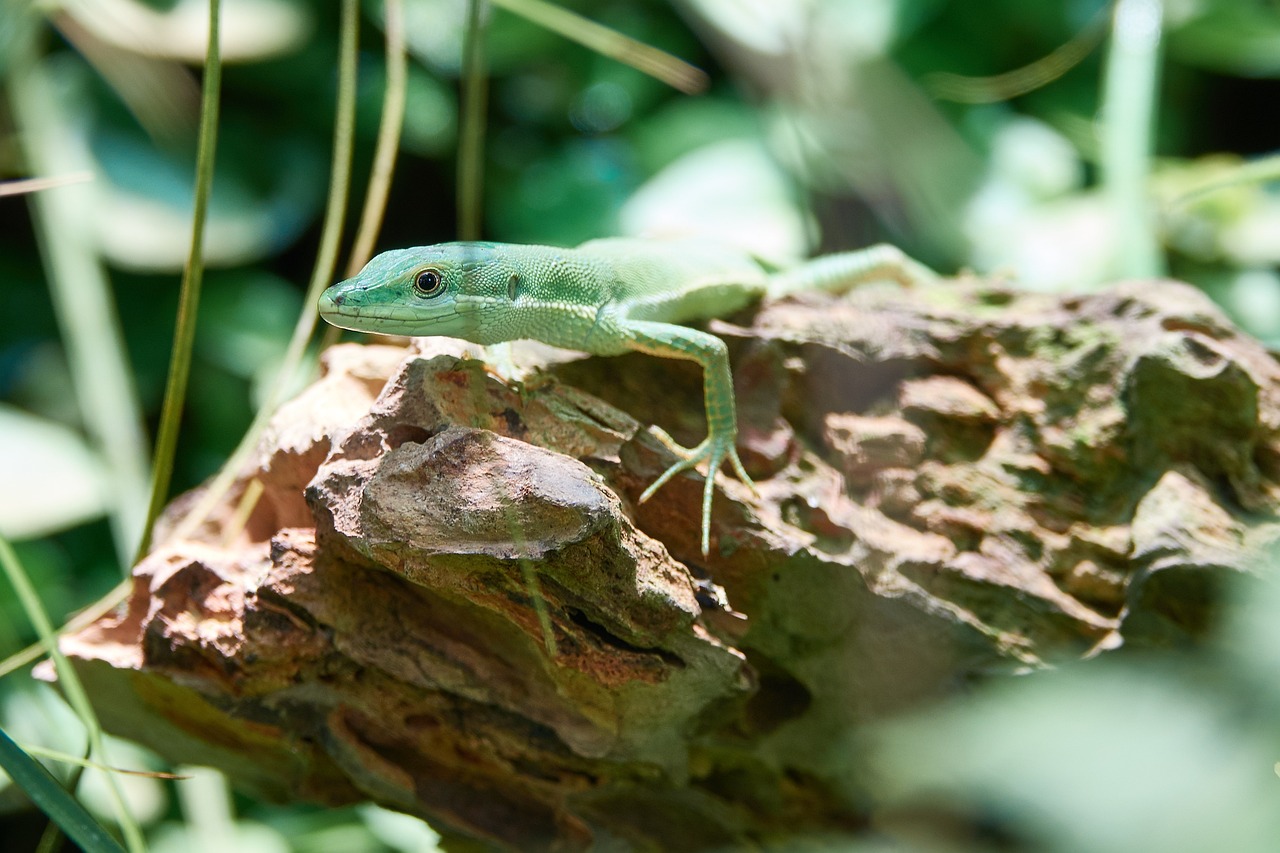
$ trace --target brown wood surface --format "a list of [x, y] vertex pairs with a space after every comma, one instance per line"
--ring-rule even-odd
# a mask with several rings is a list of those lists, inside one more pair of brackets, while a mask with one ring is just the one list
[[[447, 833], [514, 849], [698, 849], [863, 827], [870, 781], [848, 747], [862, 726], [941, 700], [974, 682], [1131, 646], [1195, 643], [1212, 623], [1222, 577], [1248, 567], [1251, 552], [1274, 537], [1280, 463], [1280, 368], [1263, 346], [1237, 332], [1201, 294], [1176, 282], [1123, 283], [1098, 294], [1073, 297], [1020, 293], [990, 282], [960, 281], [907, 290], [884, 288], [780, 302], [710, 325], [733, 350], [745, 459], [760, 495], [722, 474], [716, 497], [710, 559], [698, 554], [700, 477], [679, 477], [641, 507], [635, 498], [672, 460], [645, 427], [655, 421], [690, 446], [702, 437], [700, 378], [690, 365], [642, 356], [547, 361], [519, 387], [494, 377], [457, 342], [336, 347], [325, 355], [326, 374], [278, 413], [257, 459], [195, 539], [164, 537], [192, 496], [176, 501], [124, 607], [63, 643], [82, 670], [105, 726], [179, 761], [217, 765], [246, 788], [278, 798], [336, 804], [368, 799], [427, 818]], [[249, 481], [264, 487], [243, 529], [230, 525]]]

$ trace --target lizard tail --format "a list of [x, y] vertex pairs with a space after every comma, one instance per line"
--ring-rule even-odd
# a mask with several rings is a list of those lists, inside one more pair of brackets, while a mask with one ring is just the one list
[[908, 256], [895, 246], [887, 244], [879, 244], [861, 250], [828, 255], [771, 275], [767, 290], [769, 296], [775, 298], [806, 290], [818, 290], [835, 293], [842, 293], [864, 282], [887, 279], [897, 281], [907, 286], [934, 280], [939, 277], [936, 273]]

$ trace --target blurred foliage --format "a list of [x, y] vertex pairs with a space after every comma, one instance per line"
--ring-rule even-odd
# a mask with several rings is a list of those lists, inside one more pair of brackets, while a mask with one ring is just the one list
[[[1280, 622], [1280, 584], [1270, 565], [1263, 580], [1239, 577], [1232, 586], [1235, 600], [1214, 644], [1204, 649], [1159, 655], [1118, 653], [1102, 661], [1075, 664], [1051, 675], [1007, 680], [944, 706], [851, 737], [842, 754], [877, 779], [878, 819], [883, 834], [909, 842], [914, 850], [1013, 849], [1110, 853], [1140, 850], [1264, 852], [1274, 850], [1280, 835], [1280, 810], [1274, 808], [1280, 782]], [[982, 827], [979, 837], [957, 838], [958, 826]], [[913, 819], [929, 812], [931, 821]]]
[[[1027, 288], [1100, 287], [1120, 270], [1116, 223], [1127, 213], [1148, 224], [1166, 270], [1203, 288], [1255, 336], [1280, 343], [1280, 196], [1266, 183], [1280, 130], [1280, 3], [1252, 0], [1123, 0], [1160, 23], [1155, 114], [1124, 117], [1154, 130], [1153, 149], [1140, 167], [1138, 209], [1120, 212], [1102, 182], [1111, 165], [1099, 138], [1112, 8], [1105, 0], [567, 0], [561, 5], [707, 70], [709, 90], [692, 97], [501, 9], [490, 9], [485, 51], [491, 69], [483, 205], [488, 239], [569, 244], [607, 234], [701, 234], [746, 245], [772, 262], [889, 239], [942, 270], [1012, 271]], [[102, 518], [129, 498], [89, 406], [68, 325], [48, 284], [49, 252], [77, 252], [105, 288], [99, 301], [86, 278], [72, 278], [72, 290], [122, 342], [90, 350], [124, 365], [141, 406], [142, 435], [154, 433], [189, 235], [205, 7], [199, 0], [77, 0], [56, 5], [0, 0], [0, 179], [85, 172], [94, 180], [44, 192], [64, 195], [54, 241], [37, 223], [34, 197], [0, 196], [0, 475], [0, 532], [19, 539], [18, 551], [56, 619], [92, 601], [117, 581], [119, 536]], [[1278, 829], [1264, 812], [1275, 793], [1276, 672], [1257, 659], [1217, 650], [1149, 665], [1128, 660], [1005, 685], [892, 734], [871, 754], [885, 780], [886, 824], [900, 830], [913, 800], [938, 795], [1000, 831], [963, 843], [926, 830], [917, 848], [978, 849], [1024, 842], [1028, 849], [1255, 849]], [[336, 100], [337, 0], [225, 0], [222, 120], [206, 247], [209, 264], [174, 486], [188, 489], [213, 473], [236, 444], [284, 353], [318, 245]], [[403, 139], [380, 248], [452, 239], [465, 0], [406, 0], [409, 68]], [[240, 801], [211, 818], [244, 849], [423, 850], [424, 839], [377, 812], [280, 810]], [[359, 198], [377, 130], [385, 78], [380, 0], [364, 2], [353, 198]], [[13, 676], [0, 685], [3, 724], [37, 744], [65, 731], [50, 693]], [[198, 819], [166, 795], [172, 784], [144, 779], [137, 811], [158, 850], [184, 844]], [[39, 116], [52, 129], [32, 154], [34, 128], [16, 120], [18, 95], [30, 70], [49, 88]], [[0, 589], [0, 654], [12, 653], [35, 637], [7, 588]], [[1234, 637], [1244, 649], [1277, 648], [1271, 620], [1245, 614]], [[21, 839], [26, 816], [4, 792], [2, 835]], [[1274, 615], [1280, 599], [1259, 597]]]

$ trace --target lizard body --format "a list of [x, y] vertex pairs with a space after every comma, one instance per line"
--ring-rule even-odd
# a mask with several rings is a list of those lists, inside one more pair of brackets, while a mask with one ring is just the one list
[[660, 356], [698, 361], [702, 368], [708, 436], [695, 448], [682, 448], [659, 429], [658, 437], [681, 458], [646, 488], [639, 501], [644, 502], [672, 477], [704, 461], [709, 464], [702, 503], [701, 550], [707, 556], [715, 472], [728, 460], [742, 481], [755, 489], [734, 448], [737, 432], [734, 393], [725, 343], [713, 335], [680, 324], [730, 313], [765, 295], [780, 295], [808, 288], [841, 292], [867, 279], [890, 278], [908, 283], [934, 277], [932, 273], [889, 245], [823, 257], [781, 272], [771, 272], [742, 250], [702, 242], [606, 238], [585, 243], [575, 249], [481, 242], [454, 243], [387, 251], [373, 258], [356, 277], [329, 287], [319, 300], [320, 315], [331, 324], [356, 331], [414, 336], [443, 335], [487, 345], [525, 338], [597, 355], [615, 355], [634, 350]]

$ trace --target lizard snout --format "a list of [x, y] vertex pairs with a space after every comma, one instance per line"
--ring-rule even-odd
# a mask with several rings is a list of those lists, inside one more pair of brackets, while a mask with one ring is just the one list
[[345, 294], [338, 292], [333, 292], [336, 288], [330, 288], [321, 294], [319, 301], [319, 310], [323, 314], [345, 304]]

